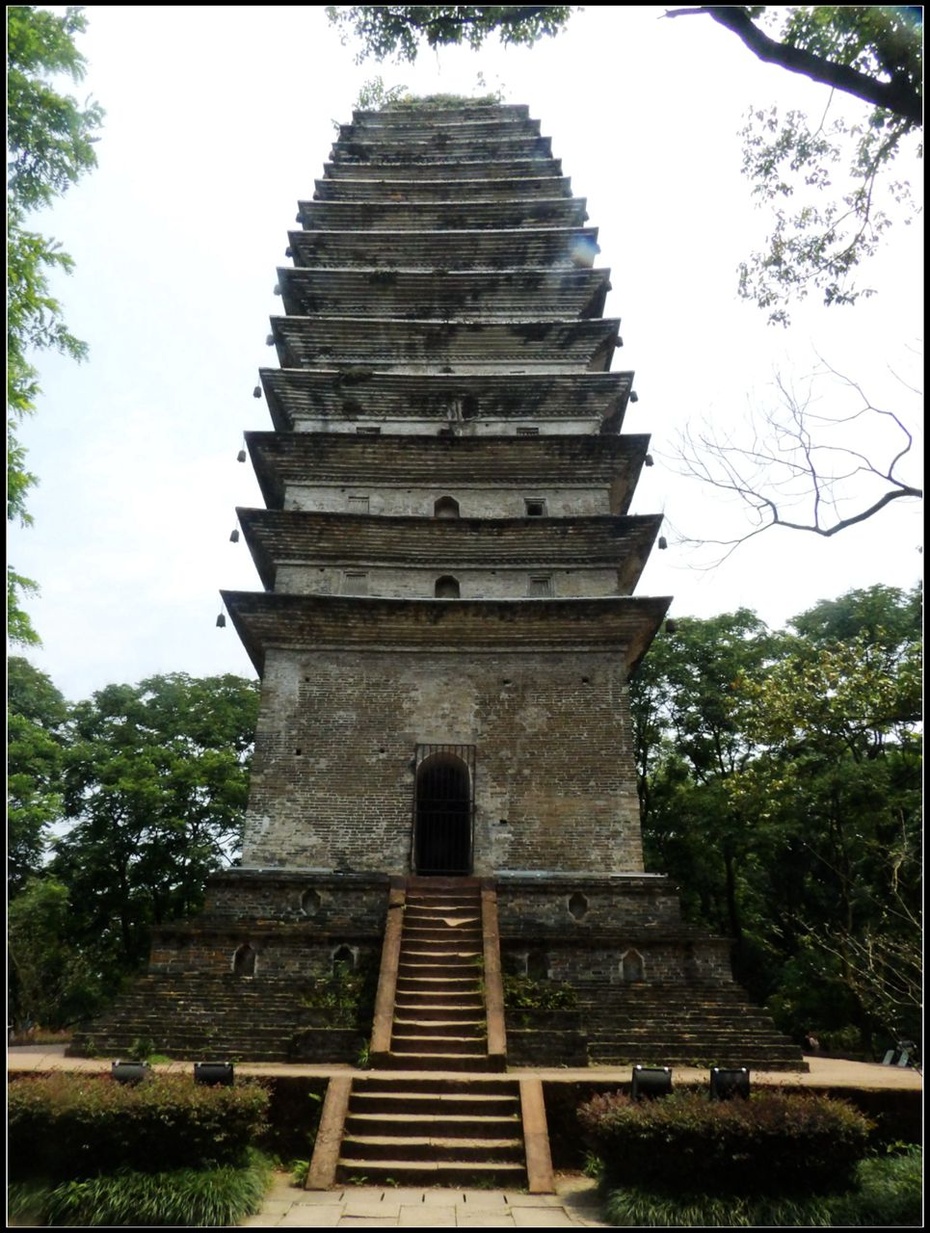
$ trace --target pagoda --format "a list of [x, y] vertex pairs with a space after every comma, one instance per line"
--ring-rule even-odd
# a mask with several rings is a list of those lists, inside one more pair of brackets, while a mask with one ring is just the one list
[[[749, 1064], [801, 1069], [800, 1052], [781, 1039], [731, 980], [727, 942], [682, 923], [676, 888], [644, 867], [627, 684], [663, 621], [671, 600], [634, 595], [662, 517], [629, 513], [649, 437], [621, 432], [634, 374], [612, 369], [621, 322], [603, 315], [611, 274], [596, 266], [597, 232], [526, 107], [440, 98], [357, 112], [339, 134], [312, 199], [301, 202], [277, 285], [283, 311], [270, 322], [277, 363], [259, 374], [274, 430], [245, 435], [266, 508], [237, 511], [263, 590], [223, 594], [226, 608], [263, 684], [241, 864], [211, 878], [203, 917], [158, 930], [141, 998], [174, 1000], [158, 1047], [184, 1057], [198, 1040], [248, 1060], [347, 1060], [332, 1031], [301, 1018], [299, 991], [340, 971], [381, 970], [370, 1048], [385, 1066], [403, 1049], [429, 1068], [422, 1025], [405, 1033], [391, 1019], [403, 982], [400, 920], [415, 898], [435, 894], [446, 925], [481, 918], [477, 941], [490, 997], [500, 998], [499, 972], [574, 993], [576, 1019], [545, 1029], [489, 1016], [478, 1067], [518, 1060]], [[115, 1018], [92, 1042], [119, 1039]], [[120, 1023], [135, 1022], [127, 1001]]]

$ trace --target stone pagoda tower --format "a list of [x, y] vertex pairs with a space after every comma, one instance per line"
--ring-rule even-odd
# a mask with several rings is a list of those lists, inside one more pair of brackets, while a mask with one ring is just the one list
[[[664, 619], [670, 600], [633, 594], [662, 520], [629, 512], [649, 438], [621, 433], [633, 374], [611, 370], [620, 321], [603, 317], [610, 272], [595, 267], [597, 233], [527, 108], [472, 101], [424, 100], [356, 114], [341, 130], [312, 200], [301, 202], [277, 286], [284, 312], [270, 323], [279, 366], [260, 371], [274, 431], [246, 434], [266, 508], [238, 512], [264, 591], [223, 593], [226, 607], [263, 683], [241, 867], [212, 878], [202, 920], [159, 932], [147, 981], [213, 991], [202, 1014], [222, 1026], [228, 987], [239, 982], [224, 1043], [247, 1017], [248, 996], [279, 996], [278, 1041], [262, 1054], [256, 1036], [234, 1043], [239, 1056], [325, 1057], [327, 1047], [284, 1008], [294, 990], [343, 966], [382, 965], [382, 1003], [393, 905], [426, 879], [453, 879], [495, 903], [486, 963], [575, 990], [587, 1029], [540, 1037], [551, 1064], [577, 1056], [620, 1061], [753, 1061], [741, 1042], [677, 1035], [674, 1007], [690, 1016], [708, 999], [746, 1009], [730, 975], [726, 943], [682, 925], [676, 891], [664, 877], [644, 872], [627, 683]], [[767, 1064], [781, 1046], [766, 1028]], [[521, 1032], [508, 1026], [512, 1057]]]

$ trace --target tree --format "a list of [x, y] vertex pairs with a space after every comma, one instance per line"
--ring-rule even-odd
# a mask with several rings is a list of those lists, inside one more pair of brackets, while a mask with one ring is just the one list
[[410, 62], [415, 61], [422, 40], [431, 48], [466, 43], [473, 49], [477, 49], [496, 32], [502, 43], [531, 46], [541, 38], [559, 33], [570, 18], [572, 6], [546, 6], [327, 6], [327, 15], [330, 22], [341, 28], [344, 40], [349, 32], [361, 41], [362, 48], [357, 57], [358, 63], [370, 56], [378, 60], [391, 56]]
[[69, 713], [65, 700], [49, 678], [20, 657], [12, 657], [8, 663], [8, 891], [11, 900], [22, 890], [28, 879], [40, 872], [46, 851], [49, 826], [62, 818], [62, 776], [64, 752], [67, 742], [66, 725]]
[[852, 1033], [866, 1044], [913, 1035], [919, 1028], [920, 958], [920, 594], [877, 585], [818, 605], [791, 621], [792, 632], [769, 634], [748, 611], [702, 621], [682, 619], [674, 632], [660, 635], [631, 685], [635, 734], [644, 786], [643, 836], [648, 862], [681, 883], [684, 914], [734, 938], [734, 972], [772, 1010], [782, 1028], [801, 1040], [811, 1030], [825, 1041]]
[[[896, 500], [922, 498], [922, 491], [906, 468], [914, 469], [913, 436], [899, 412], [875, 404], [859, 384], [821, 361], [801, 391], [779, 375], [775, 380], [778, 402], [757, 412], [750, 408], [748, 416], [726, 434], [715, 424], [687, 428], [680, 436], [675, 455], [680, 473], [740, 499], [747, 514], [749, 529], [723, 541], [695, 537], [684, 542], [719, 547], [721, 560], [759, 534], [775, 526], [830, 537], [876, 515]], [[825, 380], [830, 407], [825, 413], [813, 410]], [[884, 457], [879, 460], [877, 441], [884, 441]]]
[[[813, 128], [803, 113], [793, 110], [782, 117], [777, 108], [751, 110], [744, 133], [744, 170], [758, 199], [775, 206], [775, 226], [765, 248], [740, 266], [740, 294], [768, 311], [771, 323], [789, 323], [788, 305], [817, 288], [826, 304], [852, 304], [873, 290], [856, 286], [852, 280], [859, 262], [873, 254], [892, 219], [880, 198], [880, 185], [911, 134], [922, 128], [922, 8], [918, 6], [699, 6], [669, 11], [666, 16], [705, 15], [731, 31], [760, 59], [800, 74], [865, 104], [869, 108], [855, 124], [838, 117], [828, 124], [826, 111]], [[832, 187], [838, 163], [849, 158], [848, 186], [836, 199], [823, 191]], [[899, 205], [910, 195], [906, 181], [887, 184], [890, 200]], [[798, 202], [793, 210], [786, 208], [789, 197]], [[778, 33], [773, 38], [762, 26]]]
[[749, 735], [752, 696], [747, 683], [761, 681], [779, 650], [779, 641], [751, 611], [744, 609], [706, 620], [681, 618], [673, 633], [660, 634], [630, 685], [642, 811], [643, 836], [647, 862], [672, 876], [683, 888], [686, 911], [737, 941], [736, 965], [739, 972], [752, 966], [747, 956], [755, 950], [740, 888], [745, 861], [760, 857], [762, 845], [752, 812], [745, 809], [733, 786], [758, 751]]
[[[62, 74], [77, 82], [83, 78], [86, 64], [73, 39], [87, 27], [81, 8], [69, 7], [62, 16], [33, 6], [11, 6], [7, 11], [8, 61], [7, 145], [8, 149], [8, 280], [7, 303], [8, 331], [8, 520], [30, 525], [26, 496], [37, 480], [26, 467], [25, 452], [18, 435], [23, 419], [34, 413], [40, 389], [32, 355], [49, 348], [81, 361], [88, 348], [66, 328], [60, 303], [51, 292], [49, 277], [54, 271], [70, 272], [73, 263], [57, 242], [27, 228], [27, 214], [48, 205], [96, 164], [93, 143], [104, 114], [92, 100], [82, 105], [55, 90], [49, 78]], [[21, 605], [22, 596], [34, 592], [37, 586], [8, 565], [8, 636], [14, 644], [30, 645], [40, 641]]]
[[198, 680], [179, 674], [152, 677], [136, 686], [111, 685], [73, 708], [73, 740], [67, 754], [64, 777], [64, 806], [72, 827], [55, 844], [50, 871], [67, 889], [72, 904], [70, 941], [95, 953], [97, 966], [108, 973], [111, 983], [143, 962], [149, 950], [150, 926], [189, 916], [201, 908], [206, 876], [233, 859], [240, 840], [240, 828], [248, 794], [249, 763], [257, 713], [257, 684], [229, 675]]

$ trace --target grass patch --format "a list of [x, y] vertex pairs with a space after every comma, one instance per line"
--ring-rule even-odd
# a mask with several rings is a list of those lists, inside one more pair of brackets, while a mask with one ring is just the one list
[[606, 1192], [603, 1217], [614, 1225], [630, 1227], [857, 1227], [920, 1226], [922, 1222], [922, 1152], [917, 1146], [897, 1155], [868, 1158], [858, 1164], [853, 1185], [844, 1192], [831, 1194], [779, 1196], [716, 1195], [649, 1191], [630, 1186]]
[[12, 1184], [9, 1189], [9, 1215], [14, 1221], [55, 1226], [155, 1226], [210, 1227], [235, 1225], [258, 1211], [271, 1180], [272, 1168], [269, 1160], [253, 1150], [245, 1165], [148, 1173], [125, 1170], [115, 1174], [51, 1185], [35, 1182]]

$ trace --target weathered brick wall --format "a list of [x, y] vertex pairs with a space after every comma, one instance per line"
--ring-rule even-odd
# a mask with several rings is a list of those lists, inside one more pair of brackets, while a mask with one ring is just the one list
[[492, 654], [270, 651], [267, 656], [243, 856], [243, 866], [370, 870], [401, 873], [410, 871], [414, 790], [414, 757], [417, 744], [467, 744], [476, 746], [474, 869], [484, 875], [507, 869], [642, 872], [641, 839], [626, 686], [620, 656], [603, 652], [535, 652]]
[[[378, 428], [383, 435], [423, 435], [437, 432], [437, 417], [415, 418], [411, 417], [365, 416], [360, 406], [358, 415], [351, 419], [344, 418], [344, 413], [334, 416], [313, 416], [305, 411], [295, 418], [294, 427], [297, 432], [345, 432], [354, 433], [360, 428]], [[472, 420], [466, 423], [455, 423], [456, 436], [487, 436], [516, 435], [518, 428], [534, 428], [556, 435], [585, 435], [600, 432], [601, 420], [594, 415], [560, 418], [529, 414], [521, 418]], [[584, 375], [565, 369], [568, 375]], [[487, 371], [495, 371], [492, 364]]]
[[560, 569], [543, 566], [532, 570], [525, 568], [462, 568], [453, 563], [420, 569], [386, 567], [361, 563], [338, 567], [308, 565], [279, 567], [276, 577], [276, 590], [290, 594], [358, 594], [357, 583], [346, 580], [346, 572], [365, 574], [367, 581], [364, 593], [390, 598], [433, 598], [437, 579], [451, 575], [459, 582], [461, 599], [525, 598], [531, 595], [530, 579], [545, 574], [550, 580], [550, 595], [563, 598], [583, 598], [621, 593], [616, 569]]
[[500, 518], [525, 517], [527, 500], [545, 500], [548, 516], [585, 516], [611, 513], [607, 485], [587, 488], [550, 490], [546, 485], [526, 485], [514, 489], [510, 488], [455, 485], [444, 492], [442, 475], [438, 474], [429, 488], [392, 488], [380, 485], [376, 490], [362, 486], [308, 485], [290, 485], [287, 491], [284, 508], [344, 513], [365, 512], [352, 506], [349, 497], [368, 499], [368, 513], [374, 515], [432, 517], [437, 498], [451, 495], [458, 503], [461, 518], [486, 517]]

